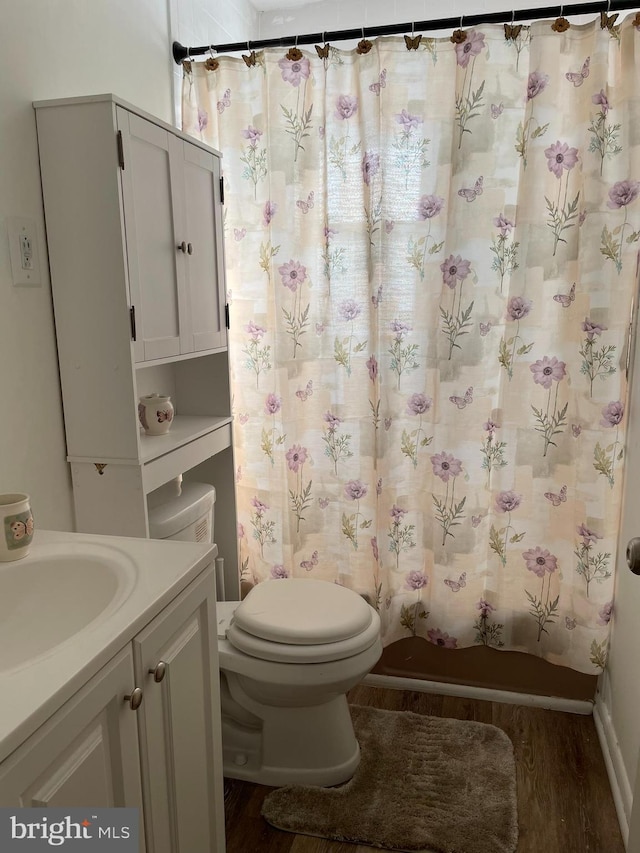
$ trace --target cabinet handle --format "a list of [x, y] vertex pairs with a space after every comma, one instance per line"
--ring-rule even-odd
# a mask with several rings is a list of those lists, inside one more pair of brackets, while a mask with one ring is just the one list
[[189, 255], [192, 255], [193, 253], [193, 247], [191, 243], [188, 243], [187, 246], [187, 250]]
[[177, 249], [183, 253], [187, 253], [187, 245], [185, 241], [182, 241], [181, 243], [177, 245]]
[[142, 702], [143, 696], [143, 692], [141, 688], [135, 687], [131, 694], [124, 696], [124, 701], [129, 703], [130, 709], [135, 711], [139, 708]]
[[155, 667], [148, 670], [148, 673], [153, 675], [155, 683], [160, 683], [164, 679], [166, 672], [166, 663], [161, 660]]

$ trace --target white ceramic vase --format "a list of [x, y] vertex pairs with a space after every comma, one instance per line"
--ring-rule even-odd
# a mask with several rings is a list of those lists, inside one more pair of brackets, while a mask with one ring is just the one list
[[138, 418], [144, 430], [147, 435], [162, 435], [168, 432], [172, 424], [174, 413], [174, 409], [169, 396], [161, 395], [155, 393], [140, 397], [138, 407]]

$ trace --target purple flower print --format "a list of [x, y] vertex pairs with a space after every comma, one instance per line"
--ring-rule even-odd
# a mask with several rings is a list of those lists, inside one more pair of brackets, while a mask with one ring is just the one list
[[285, 453], [289, 469], [294, 472], [297, 473], [307, 459], [307, 449], [299, 445], [294, 445]]
[[399, 525], [402, 521], [405, 515], [407, 515], [407, 510], [400, 508], [395, 503], [390, 511], [390, 515], [393, 520], [394, 524]]
[[476, 604], [476, 608], [480, 611], [481, 618], [487, 618], [491, 612], [492, 612], [496, 609], [491, 605], [484, 599], [480, 599]]
[[457, 64], [466, 69], [471, 59], [479, 55], [484, 46], [485, 35], [475, 30], [467, 31], [467, 36], [464, 42], [455, 45], [456, 56]]
[[405, 588], [416, 591], [427, 586], [428, 582], [428, 578], [424, 573], [417, 570], [412, 570], [408, 575], [405, 582]]
[[607, 97], [603, 89], [601, 89], [600, 92], [593, 95], [591, 100], [594, 105], [601, 105], [601, 112], [606, 116], [610, 108], [610, 105]]
[[201, 133], [208, 125], [209, 118], [208, 113], [204, 110], [198, 108], [197, 121], [198, 129]]
[[293, 292], [297, 291], [298, 284], [302, 284], [306, 279], [306, 267], [298, 262], [292, 259], [287, 263], [282, 265], [277, 269], [281, 276], [283, 285], [288, 288]]
[[374, 382], [378, 375], [378, 364], [376, 359], [374, 355], [371, 355], [369, 359], [367, 360], [366, 365], [368, 369], [370, 381]]
[[285, 579], [289, 577], [289, 573], [283, 565], [279, 564], [273, 566], [270, 571], [270, 577], [273, 579]]
[[379, 553], [377, 541], [377, 537], [373, 536], [370, 540], [374, 557], [377, 563], [379, 560]]
[[358, 98], [350, 95], [340, 95], [337, 100], [335, 114], [336, 118], [343, 120], [348, 119], [356, 113], [358, 108]]
[[397, 320], [393, 320], [389, 325], [390, 330], [397, 335], [402, 336], [404, 332], [411, 331], [412, 327], [408, 325]]
[[454, 649], [457, 648], [457, 638], [451, 637], [446, 633], [444, 633], [439, 629], [432, 628], [427, 633], [429, 642], [444, 648]]
[[351, 299], [344, 300], [339, 306], [338, 310], [342, 318], [347, 321], [353, 321], [360, 315], [362, 310], [361, 305]]
[[450, 255], [440, 266], [443, 276], [444, 283], [451, 289], [455, 288], [457, 281], [463, 281], [468, 275], [470, 271], [470, 261], [462, 259], [460, 255], [454, 256]]
[[380, 166], [380, 157], [377, 153], [366, 151], [362, 161], [362, 174], [364, 183], [369, 186], [371, 180], [379, 170]]
[[445, 451], [430, 457], [433, 469], [433, 473], [440, 478], [443, 482], [447, 483], [451, 477], [455, 477], [462, 472], [462, 468], [461, 461]]
[[293, 61], [284, 57], [277, 62], [282, 74], [282, 79], [297, 88], [303, 80], [306, 80], [310, 75], [310, 65], [309, 61], [306, 57]]
[[256, 496], [251, 499], [251, 505], [256, 509], [256, 515], [262, 516], [265, 511], [269, 509], [268, 505], [267, 505], [260, 501]]
[[556, 143], [547, 148], [544, 152], [548, 162], [547, 163], [548, 168], [558, 179], [562, 178], [563, 170], [569, 171], [577, 164], [578, 148], [569, 147], [567, 143], [562, 143], [558, 140]]
[[263, 213], [263, 221], [266, 227], [269, 225], [277, 211], [277, 204], [269, 200], [265, 202]]
[[566, 364], [558, 359], [554, 356], [550, 360], [548, 356], [544, 356], [544, 358], [537, 360], [534, 364], [530, 365], [530, 370], [533, 375], [534, 382], [541, 385], [546, 389], [550, 389], [553, 381], [560, 382], [566, 374]]
[[368, 491], [368, 487], [359, 480], [351, 480], [344, 486], [344, 491], [347, 498], [351, 500], [359, 500], [364, 497], [365, 497]]
[[444, 199], [438, 196], [431, 194], [427, 195], [423, 195], [418, 202], [418, 218], [421, 220], [427, 220], [434, 217], [440, 213], [444, 205]]
[[507, 318], [516, 321], [523, 319], [529, 314], [532, 307], [532, 301], [525, 297], [517, 296], [509, 299], [506, 312]]
[[407, 410], [409, 414], [421, 415], [426, 413], [431, 408], [432, 402], [431, 398], [422, 393], [413, 393], [407, 403]]
[[631, 203], [637, 198], [640, 193], [640, 181], [624, 180], [615, 183], [613, 187], [609, 190], [609, 200], [606, 205], [611, 209], [619, 209]]
[[595, 543], [598, 539], [602, 539], [602, 536], [594, 532], [583, 523], [576, 528], [578, 534], [582, 539], [583, 547], [590, 547], [590, 545]]
[[376, 484], [376, 493], [379, 497], [382, 493], [382, 478], [379, 478]]
[[600, 334], [609, 328], [599, 323], [592, 322], [589, 318], [585, 318], [584, 322], [583, 322], [581, 327], [583, 331], [587, 332], [587, 338], [589, 341], [593, 341], [595, 336]]
[[255, 128], [251, 124], [246, 129], [242, 130], [242, 136], [246, 139], [250, 141], [251, 145], [255, 147], [263, 133], [263, 132]]
[[245, 534], [244, 526], [240, 523], [237, 523], [237, 538], [240, 539], [244, 538]]
[[515, 223], [508, 219], [501, 213], [493, 219], [493, 223], [499, 230], [501, 235], [504, 237], [511, 233], [512, 229], [515, 227]]
[[503, 513], [509, 513], [520, 507], [522, 500], [522, 495], [517, 494], [512, 490], [506, 490], [500, 492], [496, 497], [495, 503], [497, 511]]
[[557, 568], [557, 558], [546, 549], [537, 547], [528, 550], [522, 553], [523, 558], [525, 561], [527, 569], [535, 574], [540, 578], [544, 578], [546, 573], [552, 574]]
[[273, 393], [267, 395], [265, 402], [265, 412], [272, 415], [276, 414], [280, 410], [281, 406], [281, 398]]
[[343, 422], [342, 419], [334, 415], [328, 410], [323, 416], [323, 420], [329, 425], [329, 430], [333, 431]]
[[419, 116], [411, 115], [405, 108], [400, 113], [395, 115], [396, 122], [402, 125], [405, 131], [409, 131], [417, 127], [424, 120]]
[[549, 81], [549, 76], [537, 70], [529, 74], [527, 86], [527, 100], [531, 100], [543, 91], [546, 87]]
[[598, 624], [604, 625], [608, 625], [612, 617], [613, 613], [613, 603], [612, 601], [605, 604], [598, 612], [599, 617]]
[[623, 418], [624, 412], [624, 404], [620, 401], [612, 401], [605, 406], [602, 410], [602, 417], [599, 424], [606, 427], [613, 427], [619, 425]]
[[483, 425], [483, 429], [493, 435], [496, 429], [500, 428], [500, 425], [489, 418]]
[[251, 337], [253, 341], [258, 342], [263, 336], [266, 332], [265, 328], [257, 324], [253, 321], [249, 321], [249, 323], [245, 327], [245, 329]]

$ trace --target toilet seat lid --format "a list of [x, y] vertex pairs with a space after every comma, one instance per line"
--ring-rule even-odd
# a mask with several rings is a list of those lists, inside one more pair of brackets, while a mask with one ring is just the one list
[[362, 633], [370, 625], [372, 618], [372, 609], [362, 597], [353, 591], [339, 585], [325, 581], [310, 579], [285, 578], [261, 583], [253, 588], [235, 610], [233, 621], [236, 626], [246, 633], [265, 640], [293, 645], [316, 645], [342, 641]]

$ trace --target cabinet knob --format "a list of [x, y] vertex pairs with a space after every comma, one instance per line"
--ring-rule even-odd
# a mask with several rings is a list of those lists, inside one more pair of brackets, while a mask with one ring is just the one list
[[124, 695], [124, 701], [129, 703], [130, 709], [135, 711], [139, 708], [142, 702], [143, 696], [143, 692], [141, 688], [137, 687], [136, 686], [130, 695]]
[[161, 660], [155, 667], [148, 670], [148, 673], [153, 675], [155, 683], [160, 683], [164, 679], [166, 672], [166, 663]]
[[191, 243], [188, 243], [187, 246], [187, 251], [189, 255], [192, 255], [193, 253], [193, 247]]
[[177, 249], [183, 253], [187, 253], [187, 245], [185, 241], [182, 241], [181, 243], [177, 245]]

